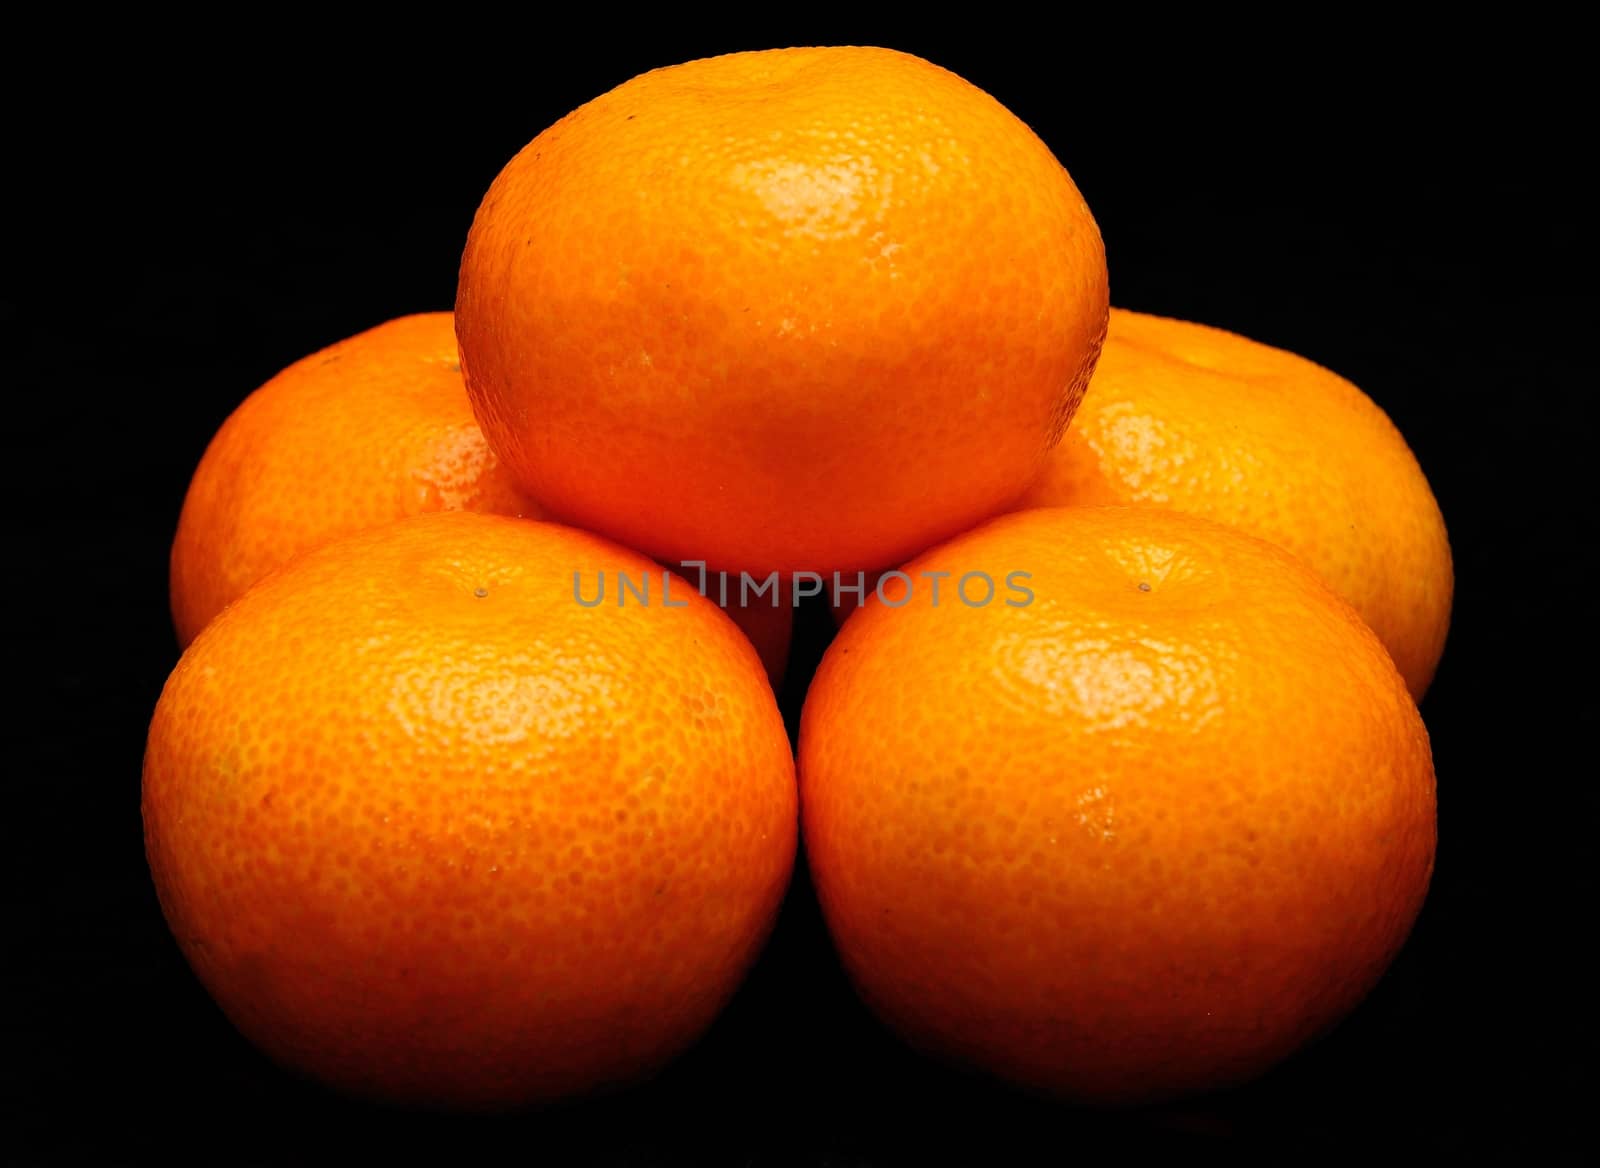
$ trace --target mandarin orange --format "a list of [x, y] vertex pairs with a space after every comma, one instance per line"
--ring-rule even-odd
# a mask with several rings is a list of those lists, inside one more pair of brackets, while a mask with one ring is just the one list
[[1077, 187], [1044, 143], [994, 98], [948, 71], [906, 53], [861, 46], [736, 53], [648, 72], [585, 104], [537, 136], [502, 170], [477, 210], [461, 263], [455, 318], [469, 391], [488, 440], [528, 493], [553, 515], [672, 561], [703, 560], [724, 569], [828, 572], [890, 563], [993, 514], [1024, 491], [1075, 411], [1104, 334], [1108, 286], [1102, 237]]
[[[186, 646], [212, 618], [256, 581], [297, 554], [335, 538], [415, 514], [459, 510], [539, 518], [541, 510], [518, 490], [486, 443], [471, 411], [459, 367], [451, 313], [430, 313], [398, 318], [333, 345], [291, 365], [247, 397], [210, 442], [188, 489], [171, 553], [170, 596], [180, 646]], [[786, 602], [778, 606], [728, 607], [729, 614], [758, 648], [773, 685], [780, 684], [789, 651], [793, 607]]]
[[871, 599], [848, 620], [827, 653], [805, 700], [799, 758], [804, 843], [820, 902], [844, 963], [867, 1003], [914, 1044], [1050, 1092], [1096, 1101], [1137, 1101], [1230, 1084], [1255, 1076], [1334, 1024], [1372, 988], [1405, 939], [1429, 886], [1435, 846], [1434, 779], [1427, 733], [1402, 680], [1380, 643], [1349, 606], [1288, 552], [1231, 528], [1154, 508], [1071, 508], [1022, 512], [997, 519], [914, 560], [885, 592], [898, 607]]
[[296, 361], [245, 398], [210, 442], [188, 488], [171, 554], [171, 600], [180, 643], [186, 646], [215, 615], [266, 574], [299, 553], [346, 534], [411, 515], [456, 509], [538, 518], [538, 509], [518, 490], [484, 440], [463, 389], [451, 313], [427, 313], [391, 320]]
[[1113, 309], [1104, 351], [1074, 424], [1021, 505], [1146, 504], [1183, 511], [1229, 524], [1278, 544], [1296, 554], [1353, 606], [1384, 643], [1417, 699], [1426, 692], [1444, 648], [1454, 591], [1452, 561], [1444, 520], [1417, 459], [1384, 411], [1354, 384], [1303, 357], [1214, 327]]
[[[666, 605], [657, 565], [606, 540], [555, 525], [457, 512], [401, 520], [312, 550], [256, 585], [197, 636], [166, 684], [150, 728], [142, 788], [147, 854], [166, 918], [193, 970], [240, 1031], [277, 1061], [340, 1089], [389, 1100], [452, 1107], [502, 1107], [552, 1099], [647, 1074], [692, 1042], [731, 994], [768, 933], [789, 877], [796, 841], [796, 788], [786, 732], [755, 651], [727, 617], [679, 578]], [[616, 574], [655, 580], [651, 604], [614, 604]], [[592, 609], [576, 602], [574, 574], [611, 580], [607, 604]]]

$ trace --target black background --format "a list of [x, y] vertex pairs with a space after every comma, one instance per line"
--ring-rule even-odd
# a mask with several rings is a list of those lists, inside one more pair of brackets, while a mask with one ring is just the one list
[[[532, 36], [442, 24], [405, 47], [311, 30], [213, 52], [114, 46], [65, 62], [14, 111], [18, 168], [4, 298], [15, 554], [8, 576], [24, 703], [9, 736], [7, 945], [7, 1130], [24, 1158], [261, 1160], [410, 1155], [732, 1163], [981, 1162], [1189, 1149], [1256, 1150], [1286, 1156], [1417, 1151], [1572, 1151], [1594, 1136], [1593, 962], [1581, 945], [1594, 917], [1592, 760], [1586, 576], [1589, 390], [1595, 297], [1578, 95], [1552, 31], [1543, 43], [1405, 44], [1325, 28], [1274, 34], [1265, 46], [1179, 35], [1159, 50], [1138, 35], [1015, 29], [1003, 42], [967, 25], [939, 29], [843, 22], [783, 30]], [[701, 1044], [647, 1087], [545, 1114], [487, 1120], [402, 1114], [339, 1100], [276, 1070], [237, 1037], [193, 979], [163, 925], [142, 857], [137, 791], [144, 728], [176, 651], [166, 607], [166, 554], [187, 480], [213, 431], [247, 392], [300, 355], [400, 314], [450, 307], [459, 250], [478, 198], [514, 150], [575, 105], [647, 68], [732, 49], [854, 41], [914, 50], [984, 86], [1031, 124], [1075, 175], [1106, 235], [1115, 304], [1217, 324], [1308, 355], [1364, 386], [1405, 432], [1432, 482], [1452, 533], [1458, 586], [1454, 626], [1438, 679], [1424, 704], [1439, 776], [1441, 842], [1434, 888], [1409, 945], [1373, 997], [1334, 1034], [1252, 1087], [1155, 1111], [1092, 1113], [1022, 1096], [909, 1055], [858, 1006], [835, 963], [802, 870], [770, 946], [739, 996]], [[818, 609], [803, 612], [784, 706], [791, 723], [829, 624]]]

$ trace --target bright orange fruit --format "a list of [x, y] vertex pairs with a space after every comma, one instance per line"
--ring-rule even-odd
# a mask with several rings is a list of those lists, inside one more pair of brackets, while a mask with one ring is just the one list
[[[1281, 549], [1231, 528], [1153, 508], [1063, 508], [1004, 516], [913, 561], [910, 598], [898, 609], [872, 600], [847, 621], [824, 658], [804, 705], [799, 757], [803, 827], [810, 870], [841, 957], [867, 1003], [913, 1043], [1043, 1089], [1091, 1100], [1135, 1101], [1234, 1083], [1261, 1072], [1336, 1022], [1369, 991], [1404, 941], [1429, 886], [1435, 845], [1434, 778], [1427, 733], [1401, 678], [1373, 633], [1306, 567]], [[970, 608], [956, 593], [967, 573], [987, 573], [996, 587], [990, 603]], [[974, 603], [987, 594], [977, 577], [964, 590]], [[928, 573], [947, 573], [936, 605]]]
[[[167, 682], [150, 728], [142, 794], [148, 857], [166, 917], [194, 971], [237, 1027], [278, 1062], [344, 1090], [405, 1102], [462, 1107], [506, 1106], [554, 1098], [647, 1073], [693, 1041], [729, 997], [766, 936], [788, 881], [796, 842], [796, 789], [786, 733], [754, 649], [730, 621], [680, 579], [664, 605], [659, 568], [643, 557], [577, 530], [499, 517], [451, 513], [407, 519], [316, 548], [258, 584], [200, 633]], [[614, 604], [617, 573], [652, 576], [651, 604]], [[591, 609], [574, 601], [575, 572], [588, 596], [605, 572], [608, 603]]]
[[549, 513], [674, 562], [695, 559], [726, 569], [824, 572], [892, 563], [1011, 504], [1036, 474], [1074, 412], [1104, 334], [1108, 287], [1101, 235], [1075, 184], [1044, 143], [996, 100], [957, 76], [916, 57], [884, 49], [834, 47], [739, 53], [647, 72], [581, 107], [536, 137], [497, 177], [475, 216], [462, 261], [455, 314], [467, 385], [489, 441], [524, 487]]
[[212, 439], [189, 486], [171, 554], [171, 600], [180, 643], [186, 646], [213, 617], [259, 579], [300, 552], [345, 535], [411, 515], [448, 509], [538, 517], [538, 509], [517, 489], [483, 439], [464, 391], [450, 312], [399, 317], [296, 361], [247, 397]]
[[1441, 655], [1450, 621], [1453, 587], [1452, 559], [1443, 518], [1418, 461], [1386, 414], [1354, 384], [1300, 356], [1204, 325], [1113, 309], [1104, 349], [1083, 406], [1023, 505], [1147, 504], [1188, 512], [1238, 527], [1293, 551], [1353, 606], [1383, 641], [1416, 698], [1425, 694]]
[[[211, 441], [188, 489], [171, 555], [171, 602], [180, 645], [187, 645], [211, 619], [255, 582], [294, 556], [336, 538], [412, 515], [452, 509], [538, 518], [541, 510], [519, 491], [487, 445], [473, 415], [460, 372], [451, 313], [430, 313], [398, 318], [338, 343], [293, 364], [248, 396]], [[792, 605], [728, 609], [759, 649], [775, 686], [781, 679], [789, 648]]]

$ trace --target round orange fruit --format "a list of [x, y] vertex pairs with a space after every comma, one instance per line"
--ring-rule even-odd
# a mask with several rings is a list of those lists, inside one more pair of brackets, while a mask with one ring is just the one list
[[171, 600], [180, 643], [186, 646], [212, 618], [256, 581], [297, 554], [335, 538], [407, 516], [449, 509], [537, 517], [537, 508], [520, 493], [485, 442], [464, 391], [450, 312], [404, 316], [339, 342], [294, 363], [249, 395], [213, 437], [188, 488], [171, 554]]
[[1355, 607], [1386, 647], [1418, 700], [1432, 679], [1446, 639], [1453, 595], [1452, 559], [1443, 518], [1422, 470], [1401, 434], [1380, 407], [1351, 382], [1296, 354], [1200, 324], [1113, 309], [1103, 354], [1074, 423], [1022, 505], [1146, 504], [1188, 512], [1238, 527], [1291, 550]]
[[[756, 653], [732, 623], [678, 577], [664, 596], [661, 569], [644, 557], [588, 534], [554, 525], [457, 512], [407, 519], [316, 548], [256, 585], [195, 639], [166, 684], [150, 727], [142, 788], [147, 855], [168, 923], [199, 978], [240, 1031], [278, 1062], [345, 1091], [401, 1102], [460, 1108], [504, 1107], [552, 1099], [648, 1074], [693, 1041], [732, 993], [766, 936], [789, 879], [796, 840], [796, 788], [786, 733]], [[651, 604], [616, 603], [618, 574], [650, 588]], [[580, 604], [604, 579], [605, 604]]]
[[[171, 553], [170, 601], [181, 646], [186, 646], [209, 621], [259, 579], [297, 554], [342, 536], [416, 514], [455, 510], [538, 518], [541, 510], [519, 491], [486, 443], [472, 413], [462, 380], [451, 312], [401, 317], [338, 343], [295, 363], [252, 393], [227, 420], [209, 445], [189, 486]], [[793, 607], [729, 607], [727, 612], [756, 644], [774, 685], [781, 681], [789, 649]]]
[[844, 624], [811, 685], [802, 717], [799, 763], [804, 843], [820, 902], [844, 963], [867, 1004], [916, 1045], [1034, 1087], [1084, 1100], [1134, 1102], [1235, 1083], [1257, 1075], [1335, 1023], [1369, 991], [1404, 942], [1429, 885], [1435, 846], [1435, 781], [1426, 731], [1401, 678], [1371, 630], [1306, 567], [1281, 549], [1224, 525], [1152, 508], [1062, 508], [1005, 515], [914, 560], [888, 594], [897, 607], [871, 599]]
[[1077, 187], [1043, 142], [994, 98], [947, 71], [909, 54], [863, 46], [738, 53], [651, 71], [589, 102], [538, 135], [499, 174], [476, 213], [461, 264], [455, 319], [469, 392], [489, 442], [529, 494], [553, 515], [672, 561], [701, 560], [724, 569], [825, 572], [893, 563], [1014, 503], [1068, 423], [1092, 369], [1106, 324], [1107, 282], [1102, 237]]

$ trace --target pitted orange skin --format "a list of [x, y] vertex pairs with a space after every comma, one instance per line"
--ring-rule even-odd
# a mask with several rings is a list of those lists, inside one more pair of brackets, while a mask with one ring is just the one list
[[877, 48], [810, 48], [734, 54], [648, 72], [586, 104], [540, 134], [506, 166], [480, 205], [463, 256], [455, 315], [468, 388], [488, 439], [528, 493], [553, 515], [672, 561], [703, 560], [718, 568], [763, 572], [871, 568], [906, 557], [1012, 503], [1036, 474], [1076, 409], [1104, 333], [1108, 292], [1102, 238], [1076, 186], [1043, 142], [995, 99], [947, 71], [907, 54]]
[[1386, 646], [1419, 701], [1431, 682], [1447, 637], [1453, 594], [1452, 556], [1442, 515], [1415, 456], [1386, 414], [1354, 384], [1305, 358], [1228, 332], [1193, 323], [1113, 309], [1105, 347], [1086, 397], [1070, 430], [1021, 505], [1146, 504], [1183, 511], [1238, 527], [1294, 552], [1355, 608]]
[[[1007, 515], [922, 556], [906, 568], [917, 585], [904, 608], [869, 601], [839, 631], [808, 692], [800, 739], [802, 818], [809, 867], [840, 955], [866, 1002], [911, 1042], [1049, 1092], [1095, 1101], [1142, 1101], [1235, 1083], [1257, 1075], [1338, 1021], [1367, 993], [1402, 945], [1428, 889], [1435, 847], [1434, 778], [1427, 733], [1400, 676], [1372, 632], [1311, 571], [1280, 549], [1229, 528], [1151, 508], [1067, 508]], [[999, 580], [1013, 570], [1030, 571], [1031, 605], [965, 607], [949, 591], [961, 573], [984, 570]], [[922, 571], [951, 571], [936, 608]]]
[[239, 1030], [277, 1061], [345, 1091], [432, 1107], [493, 1108], [554, 1099], [649, 1073], [691, 1043], [732, 993], [766, 936], [789, 878], [796, 841], [796, 789], [785, 730], [754, 649], [727, 617], [675, 580], [673, 603], [587, 609], [574, 602], [572, 574], [661, 572], [644, 557], [570, 528], [452, 512], [400, 521], [314, 550], [254, 587], [196, 638], [167, 683], [150, 729], [142, 789], [148, 859], [169, 925], [198, 976]]

